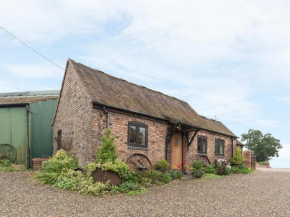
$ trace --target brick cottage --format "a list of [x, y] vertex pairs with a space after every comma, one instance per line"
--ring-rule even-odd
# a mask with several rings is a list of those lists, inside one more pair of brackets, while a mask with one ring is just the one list
[[69, 59], [66, 68], [57, 109], [53, 123], [53, 129], [55, 137], [54, 146], [54, 153], [59, 149], [62, 143], [70, 141], [70, 149], [79, 160], [80, 164], [84, 165], [94, 160], [96, 151], [102, 143], [101, 137], [105, 134], [107, 128], [111, 129], [114, 135], [118, 153], [121, 159], [126, 162], [135, 153], [148, 157], [153, 166], [161, 159], [166, 159], [172, 167], [180, 167], [184, 161], [188, 166], [194, 161], [199, 159], [206, 163], [213, 163], [215, 158], [222, 158], [229, 160], [235, 151], [236, 147], [237, 136], [220, 122], [206, 118], [197, 114], [186, 102], [112, 76], [100, 71], [86, 66]]

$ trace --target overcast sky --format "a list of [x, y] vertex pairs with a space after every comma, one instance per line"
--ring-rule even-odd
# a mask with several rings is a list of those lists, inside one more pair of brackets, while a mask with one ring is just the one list
[[[272, 167], [290, 167], [290, 27], [290, 1], [265, 1], [261, 0], [249, 1], [245, 0], [235, 1], [182, 1], [166, 0], [128, 1], [124, 0], [110, 1], [52, 1], [27, 0], [23, 1], [8, 1], [0, 0], [0, 25], [64, 69], [68, 58], [69, 58], [110, 74], [187, 101], [199, 114], [220, 120], [239, 136], [250, 128], [259, 129], [264, 133], [271, 133], [280, 140], [284, 147], [280, 154], [280, 158], [271, 160]], [[60, 89], [64, 71], [39, 56], [9, 35], [0, 28], [0, 92], [11, 92], [33, 90]]]

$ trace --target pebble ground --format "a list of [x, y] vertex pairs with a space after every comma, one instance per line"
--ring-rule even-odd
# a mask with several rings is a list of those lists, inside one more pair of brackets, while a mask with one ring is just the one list
[[47, 185], [41, 185], [32, 181], [29, 172], [18, 172], [12, 173], [0, 172], [0, 216], [113, 216], [211, 216], [290, 216], [290, 169], [279, 170], [271, 169], [266, 170], [261, 170], [249, 175], [234, 175], [219, 179], [197, 181], [193, 180], [174, 181], [168, 185], [150, 188], [147, 194], [135, 196], [118, 195], [101, 198], [80, 195], [73, 192], [60, 190]]

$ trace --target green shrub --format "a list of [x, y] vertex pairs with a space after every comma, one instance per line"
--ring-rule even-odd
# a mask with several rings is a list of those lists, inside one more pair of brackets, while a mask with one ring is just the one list
[[3, 159], [5, 160], [1, 160], [0, 163], [0, 171], [9, 172], [13, 172], [15, 171], [14, 166], [15, 165], [11, 163], [8, 159]]
[[243, 164], [239, 166], [239, 169], [248, 169], [248, 166], [244, 164]]
[[167, 184], [172, 181], [172, 179], [170, 173], [166, 172], [162, 174], [162, 178], [161, 181], [165, 183], [166, 184]]
[[157, 169], [155, 170], [162, 170], [163, 171], [168, 170], [169, 165], [167, 161], [164, 159], [159, 160], [156, 164], [155, 168]]
[[205, 173], [210, 174], [216, 174], [216, 172], [217, 172], [215, 167], [211, 165], [209, 165], [205, 168], [204, 172], [205, 170]]
[[139, 172], [137, 173], [138, 175], [139, 180], [143, 179], [141, 178], [150, 178], [152, 180], [152, 184], [154, 184], [159, 181], [160, 182], [162, 181], [162, 177], [163, 173], [159, 171], [155, 170], [149, 170], [145, 171]]
[[199, 160], [198, 160], [194, 162], [193, 161], [192, 166], [193, 168], [198, 170], [202, 168], [203, 167], [203, 163]]
[[228, 175], [231, 174], [231, 169], [227, 167], [226, 167], [224, 171], [224, 175]]
[[192, 174], [194, 178], [201, 178], [205, 173], [203, 170], [199, 169], [194, 169]]
[[240, 147], [238, 147], [237, 146], [236, 151], [232, 159], [231, 158], [231, 163], [234, 165], [239, 165], [243, 164], [243, 158], [242, 151]]
[[168, 171], [168, 172], [170, 175], [172, 180], [178, 179], [182, 179], [183, 175], [181, 171], [177, 170], [178, 171]]
[[269, 162], [265, 161], [260, 161], [262, 162], [257, 162], [262, 165], [265, 165]]
[[102, 136], [102, 145], [96, 154], [96, 163], [103, 164], [109, 162], [115, 163], [116, 159], [117, 161], [118, 155], [117, 157], [116, 147], [113, 143], [115, 138], [113, 137], [111, 137], [111, 131], [109, 128], [106, 132], [106, 134], [103, 138]]
[[147, 187], [151, 187], [152, 185], [152, 179], [150, 178], [144, 178], [144, 177], [139, 180], [139, 181], [142, 186]]
[[231, 169], [231, 173], [233, 173], [234, 174], [239, 173], [239, 168], [237, 167], [232, 166]]
[[138, 173], [137, 175], [136, 171], [132, 171], [128, 173], [122, 178], [123, 181], [130, 182], [138, 183], [139, 182]]
[[134, 194], [144, 193], [144, 189], [140, 184], [132, 182], [124, 182], [119, 185], [119, 190], [124, 193], [126, 193], [130, 195], [136, 195]]
[[61, 149], [52, 157], [47, 161], [44, 161], [42, 164], [42, 170], [45, 172], [50, 172], [59, 173], [64, 170], [74, 169], [78, 168], [78, 161], [71, 153], [67, 153], [65, 150]]
[[206, 173], [205, 176], [206, 179], [221, 178], [222, 176], [214, 174], [208, 173]]

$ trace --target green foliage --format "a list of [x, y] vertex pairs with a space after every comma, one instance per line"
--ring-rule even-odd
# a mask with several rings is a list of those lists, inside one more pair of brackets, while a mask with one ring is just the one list
[[102, 164], [100, 163], [91, 163], [86, 166], [85, 169], [90, 170], [88, 171], [92, 172], [97, 168], [101, 168], [103, 170], [110, 170], [115, 172], [122, 178], [127, 176], [129, 170], [129, 166], [125, 163], [120, 160], [121, 159], [116, 159], [114, 163], [109, 161], [106, 162]]
[[209, 165], [204, 169], [206, 170], [204, 170], [206, 174], [216, 174], [217, 171], [215, 167], [211, 165]]
[[123, 179], [121, 180], [128, 182], [132, 182], [137, 183], [139, 182], [139, 178], [137, 173], [136, 171], [132, 171], [128, 173], [123, 177]]
[[231, 159], [231, 163], [235, 165], [239, 165], [243, 164], [243, 160], [244, 160], [243, 158], [242, 151], [240, 147], [238, 147], [237, 146], [236, 151], [234, 154], [233, 158]]
[[246, 148], [254, 152], [257, 162], [264, 161], [268, 161], [273, 157], [279, 157], [279, 150], [283, 148], [279, 140], [274, 137], [269, 133], [263, 135], [262, 131], [250, 129], [248, 133], [242, 134], [242, 141], [246, 141]]
[[262, 162], [257, 162], [262, 165], [265, 165], [269, 162], [265, 161], [260, 161]]
[[155, 168], [157, 169], [155, 170], [162, 170], [163, 171], [168, 170], [169, 165], [167, 161], [164, 159], [159, 160], [156, 164]]
[[61, 175], [57, 177], [56, 182], [53, 186], [58, 187], [56, 188], [72, 190], [78, 192], [82, 194], [88, 194], [97, 196], [104, 195], [109, 189], [109, 185], [98, 182], [94, 182], [93, 178], [87, 174], [84, 173], [80, 171], [75, 171], [70, 169], [67, 172], [61, 173]]
[[146, 171], [138, 172], [138, 179], [141, 180], [143, 178], [150, 178], [152, 180], [152, 184], [155, 184], [158, 180], [159, 182], [162, 181], [162, 175], [163, 173], [159, 171], [155, 170], [150, 170]]
[[1, 160], [0, 163], [0, 171], [9, 172], [13, 172], [15, 171], [14, 166], [14, 164], [13, 164], [7, 159], [3, 160]]
[[199, 169], [194, 169], [192, 174], [194, 178], [199, 178], [203, 177], [203, 176], [205, 173], [203, 170]]
[[126, 181], [128, 182], [124, 182], [119, 185], [119, 191], [125, 193], [129, 195], [135, 195], [145, 193], [147, 192], [146, 189], [143, 188], [140, 184], [132, 182]]
[[162, 177], [161, 182], [165, 183], [166, 184], [167, 184], [172, 181], [172, 179], [170, 173], [166, 172], [162, 174]]
[[192, 163], [192, 167], [197, 170], [201, 169], [203, 167], [203, 163], [199, 160], [196, 161]]
[[44, 161], [42, 164], [42, 169], [43, 171], [48, 173], [50, 172], [59, 173], [64, 170], [74, 169], [78, 168], [78, 162], [76, 158], [70, 153], [67, 153], [65, 150], [61, 149], [52, 157], [47, 161]]
[[226, 167], [224, 171], [224, 174], [222, 175], [230, 175], [231, 173], [231, 169], [227, 167]]
[[253, 170], [249, 168], [245, 165], [241, 165], [240, 167], [232, 167], [231, 169], [231, 173], [236, 174], [248, 174], [253, 172]]
[[178, 179], [182, 179], [183, 177], [183, 175], [181, 171], [179, 170], [175, 171], [169, 171], [166, 173], [170, 174], [172, 180]]
[[206, 173], [205, 176], [206, 179], [212, 179], [217, 178], [221, 178], [222, 176], [210, 173]]
[[115, 163], [116, 159], [117, 161], [118, 155], [117, 157], [116, 147], [113, 143], [115, 138], [113, 137], [111, 137], [111, 131], [109, 128], [106, 132], [106, 134], [103, 138], [102, 136], [102, 145], [96, 154], [96, 163], [103, 164], [110, 162]]

